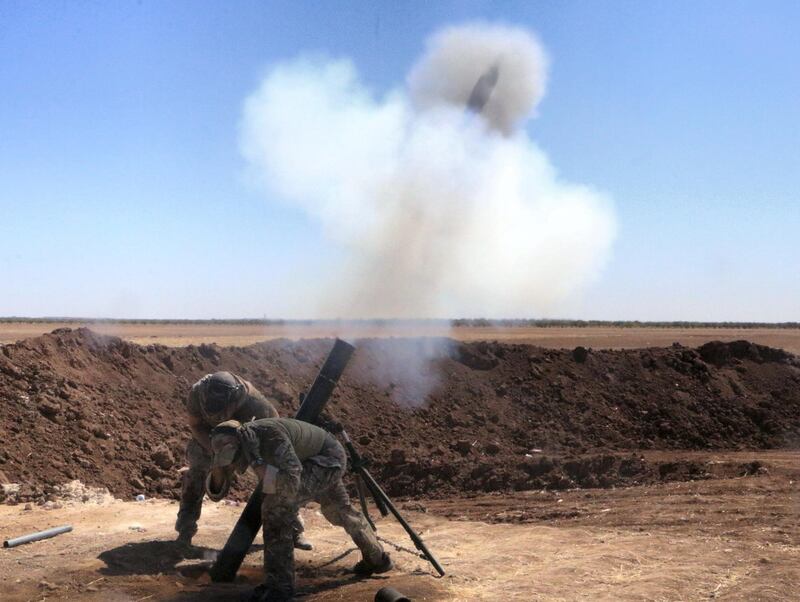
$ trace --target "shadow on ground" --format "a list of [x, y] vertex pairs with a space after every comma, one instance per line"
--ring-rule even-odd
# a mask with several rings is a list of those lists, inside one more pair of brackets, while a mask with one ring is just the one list
[[[358, 578], [351, 574], [331, 574], [326, 571], [318, 574], [312, 579], [300, 579], [295, 599], [299, 602], [372, 602], [377, 591], [383, 587], [392, 586], [415, 600], [422, 600], [442, 602], [451, 599], [436, 579], [428, 577], [424, 578], [402, 574], [367, 578]], [[168, 598], [169, 602], [228, 602], [232, 600], [246, 600], [257, 585], [257, 580], [249, 583], [243, 582], [238, 582], [231, 584], [208, 584], [198, 588], [178, 593]]]
[[[184, 548], [171, 539], [128, 543], [103, 552], [97, 557], [106, 564], [98, 573], [110, 577], [135, 577], [143, 575], [157, 576], [158, 581], [148, 584], [156, 587], [165, 578], [172, 587], [174, 579], [170, 580], [166, 575], [175, 574], [183, 591], [168, 593], [162, 591], [160, 598], [177, 602], [199, 601], [204, 602], [218, 602], [246, 599], [263, 578], [263, 570], [260, 566], [246, 565], [240, 569], [233, 583], [211, 583], [208, 571], [216, 557], [217, 550], [201, 547]], [[337, 562], [355, 549], [351, 549], [345, 553], [322, 563], [298, 562], [296, 569], [298, 581], [297, 600], [320, 601], [328, 600], [373, 601], [376, 590], [389, 585], [428, 600], [445, 600], [435, 594], [442, 592], [438, 582], [427, 575], [408, 575], [398, 571], [368, 578], [360, 578]], [[260, 550], [263, 546], [253, 546], [250, 552]]]
[[209, 567], [216, 557], [217, 551], [209, 548], [194, 546], [187, 548], [173, 540], [152, 540], [154, 541], [133, 542], [105, 551], [99, 554], [98, 558], [107, 565], [98, 571], [105, 576], [139, 575], [155, 575], [161, 573], [177, 572], [179, 564], [188, 561], [205, 561], [205, 563], [194, 563], [199, 567]]

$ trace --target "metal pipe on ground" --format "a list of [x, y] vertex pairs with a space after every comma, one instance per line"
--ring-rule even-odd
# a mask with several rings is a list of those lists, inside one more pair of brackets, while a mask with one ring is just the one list
[[2, 543], [4, 548], [10, 548], [29, 543], [45, 539], [54, 537], [58, 535], [72, 531], [73, 527], [70, 525], [65, 525], [25, 535], [19, 537], [6, 540]]

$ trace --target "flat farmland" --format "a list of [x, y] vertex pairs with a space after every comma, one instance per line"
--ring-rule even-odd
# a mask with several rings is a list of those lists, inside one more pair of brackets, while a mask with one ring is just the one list
[[366, 338], [435, 336], [448, 337], [464, 341], [494, 340], [511, 343], [523, 343], [552, 348], [573, 348], [580, 345], [597, 349], [622, 349], [670, 346], [674, 341], [686, 346], [695, 347], [712, 340], [729, 341], [745, 339], [755, 343], [784, 349], [795, 354], [800, 354], [800, 328], [672, 327], [625, 327], [603, 326], [572, 327], [508, 326], [449, 326], [442, 323], [378, 324], [367, 322], [326, 322], [271, 324], [230, 322], [57, 322], [9, 322], [0, 322], [0, 344], [6, 344], [41, 335], [58, 328], [75, 328], [86, 326], [99, 333], [117, 336], [138, 344], [156, 343], [173, 347], [215, 343], [221, 346], [245, 346], [261, 341], [282, 338], [295, 339], [328, 338], [338, 336], [349, 339]]

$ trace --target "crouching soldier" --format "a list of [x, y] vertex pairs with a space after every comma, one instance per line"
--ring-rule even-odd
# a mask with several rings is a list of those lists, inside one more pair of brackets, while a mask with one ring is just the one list
[[[273, 418], [278, 416], [276, 409], [251, 383], [229, 372], [218, 372], [205, 376], [192, 386], [186, 405], [188, 416], [188, 423], [192, 433], [186, 452], [189, 468], [183, 475], [180, 505], [175, 528], [178, 533], [178, 541], [188, 546], [197, 530], [197, 522], [201, 514], [206, 480], [211, 469], [213, 451], [211, 445], [211, 430], [213, 426], [230, 419], [242, 421], [264, 418]], [[297, 519], [293, 524], [294, 543], [299, 549], [310, 550], [313, 546], [303, 538], [303, 524]]]
[[264, 602], [292, 600], [295, 585], [292, 523], [299, 507], [312, 500], [320, 503], [322, 515], [332, 524], [343, 527], [361, 551], [362, 558], [353, 569], [357, 574], [366, 575], [386, 572], [393, 567], [390, 557], [383, 549], [363, 515], [352, 507], [342, 479], [346, 469], [346, 456], [343, 448], [333, 435], [314, 425], [293, 419], [269, 418], [241, 424], [234, 419], [215, 426], [211, 436], [215, 469], [227, 468], [243, 471], [249, 466], [261, 477], [264, 496], [262, 507], [265, 583], [254, 593], [254, 599]]

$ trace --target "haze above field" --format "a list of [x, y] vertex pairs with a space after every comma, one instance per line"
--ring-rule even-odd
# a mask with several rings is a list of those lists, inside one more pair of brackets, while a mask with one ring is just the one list
[[[800, 164], [799, 48], [794, 32], [800, 13], [797, 3], [681, 2], [657, 5], [639, 3], [495, 4], [457, 2], [388, 4], [244, 3], [197, 6], [192, 3], [41, 4], [6, 2], [0, 4], [0, 243], [0, 315], [156, 317], [339, 317], [325, 302], [342, 291], [320, 280], [350, 264], [354, 236], [342, 242], [321, 214], [254, 184], [240, 148], [245, 105], [278, 65], [290, 65], [299, 56], [349, 60], [372, 106], [387, 107], [425, 51], [426, 39], [444, 26], [477, 21], [500, 22], [535, 33], [551, 61], [543, 97], [519, 134], [554, 170], [547, 187], [581, 186], [609, 204], [591, 224], [614, 225], [589, 248], [590, 259], [557, 300], [546, 299], [540, 291], [560, 287], [559, 272], [537, 280], [529, 293], [518, 281], [579, 251], [562, 236], [543, 253], [532, 254], [509, 275], [488, 268], [476, 283], [497, 277], [497, 299], [518, 288], [532, 300], [490, 307], [491, 293], [477, 306], [421, 303], [419, 317], [522, 317], [563, 316], [590, 319], [793, 321], [800, 319], [800, 271], [798, 267]], [[447, 262], [430, 282], [416, 278], [411, 303], [453, 273]], [[455, 210], [426, 235], [450, 240], [460, 214]], [[339, 139], [323, 127], [328, 145], [347, 149], [347, 128]], [[439, 248], [422, 246], [421, 264], [428, 269]], [[472, 247], [469, 259], [481, 260], [481, 247]], [[418, 276], [418, 263], [398, 274]]]
[[155, 344], [178, 347], [189, 345], [214, 344], [222, 346], [243, 346], [278, 338], [295, 340], [340, 337], [350, 340], [373, 338], [422, 337], [445, 337], [460, 341], [495, 341], [530, 344], [547, 348], [570, 349], [580, 346], [596, 349], [625, 349], [669, 346], [676, 343], [691, 347], [697, 347], [710, 341], [733, 341], [745, 339], [760, 344], [783, 349], [800, 356], [800, 324], [683, 324], [587, 323], [579, 325], [565, 321], [552, 323], [472, 322], [427, 321], [355, 322], [320, 321], [154, 321], [33, 320], [19, 321], [0, 318], [0, 345], [13, 343], [45, 334], [59, 328], [87, 327], [96, 332], [116, 336], [142, 345]]

